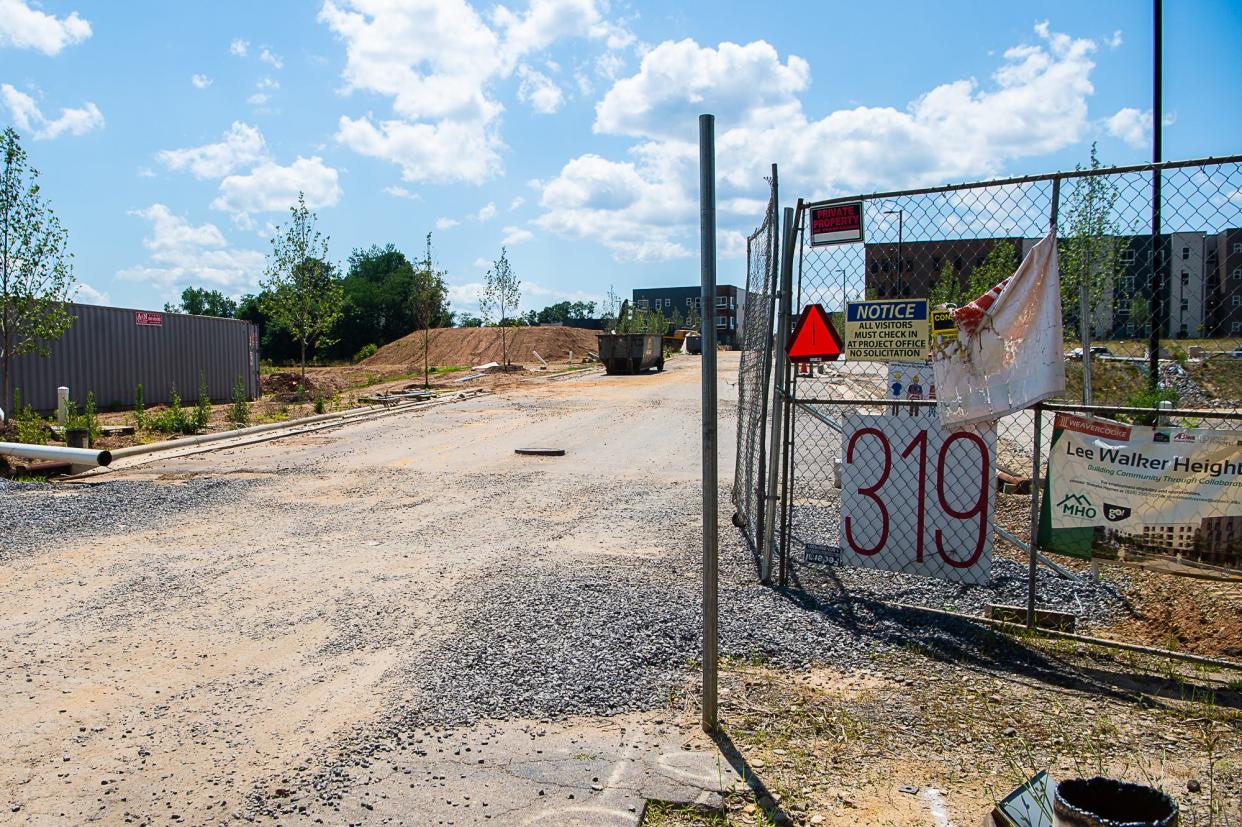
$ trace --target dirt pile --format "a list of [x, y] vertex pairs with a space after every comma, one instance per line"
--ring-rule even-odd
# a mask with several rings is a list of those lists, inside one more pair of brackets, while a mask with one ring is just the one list
[[[597, 335], [594, 331], [565, 327], [511, 328], [507, 334], [510, 363], [539, 364], [534, 352], [550, 363], [567, 363], [572, 352], [574, 362], [580, 362], [587, 353], [598, 351]], [[502, 359], [500, 332], [498, 328], [438, 328], [430, 331], [428, 364], [437, 367], [468, 367]], [[368, 365], [421, 365], [423, 358], [423, 337], [421, 332], [416, 332], [385, 346], [361, 364]]]
[[[297, 396], [301, 379], [299, 371], [291, 371], [263, 375], [260, 382], [263, 395], [291, 399]], [[322, 389], [309, 372], [303, 386], [304, 395], [309, 396]]]

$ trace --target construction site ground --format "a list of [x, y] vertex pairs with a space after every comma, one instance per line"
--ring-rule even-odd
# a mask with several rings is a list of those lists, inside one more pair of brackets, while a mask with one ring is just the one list
[[[979, 824], [995, 800], [1037, 768], [1064, 774], [1105, 771], [1162, 785], [1182, 801], [1185, 824], [1238, 824], [1242, 788], [1239, 675], [1065, 643], [1003, 637], [977, 625], [895, 605], [943, 598], [932, 586], [842, 569], [821, 583], [800, 570], [789, 590], [758, 586], [749, 545], [727, 522], [734, 447], [737, 355], [720, 353], [722, 734], [713, 742], [698, 730], [700, 511], [699, 357], [674, 357], [663, 373], [609, 377], [596, 369], [560, 378], [502, 375], [484, 396], [262, 444], [190, 455], [135, 458], [81, 484], [9, 484], [0, 491], [0, 685], [8, 706], [0, 736], [0, 823], [27, 824], [642, 824]], [[1164, 606], [1196, 629], [1178, 642], [1188, 649], [1237, 658], [1238, 589], [1106, 564], [1103, 578], [1116, 594], [1085, 630], [1165, 646]], [[562, 447], [563, 457], [519, 457], [522, 447]]]

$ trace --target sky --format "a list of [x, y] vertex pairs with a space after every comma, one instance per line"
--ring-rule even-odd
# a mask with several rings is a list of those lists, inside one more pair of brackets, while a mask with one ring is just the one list
[[[428, 231], [457, 312], [475, 312], [483, 275], [504, 248], [523, 287], [522, 310], [566, 300], [602, 300], [609, 289], [697, 284], [699, 268], [697, 115], [716, 115], [719, 282], [744, 284], [745, 236], [761, 221], [771, 163], [778, 163], [783, 206], [807, 199], [1072, 168], [1087, 161], [1092, 141], [1105, 164], [1143, 163], [1151, 158], [1152, 24], [1150, 4], [1139, 2], [916, 2], [795, 4], [617, 0], [529, 0], [500, 4], [446, 0], [379, 0], [162, 2], [155, 0], [0, 0], [0, 125], [14, 126], [69, 237], [82, 302], [157, 309], [192, 284], [239, 296], [259, 289], [272, 236], [301, 191], [330, 239], [331, 258], [344, 265], [353, 249], [389, 244], [420, 257]], [[1179, 0], [1164, 9], [1164, 157], [1166, 161], [1242, 152], [1242, 6], [1224, 0]]]

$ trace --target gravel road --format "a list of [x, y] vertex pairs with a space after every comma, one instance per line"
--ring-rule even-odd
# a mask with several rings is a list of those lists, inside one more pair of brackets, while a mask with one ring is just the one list
[[[685, 687], [699, 653], [698, 360], [680, 358], [664, 374], [633, 377], [588, 376], [246, 448], [122, 466], [95, 485], [76, 488], [10, 485], [0, 492], [0, 690], [13, 700], [0, 784], [8, 808], [33, 822], [180, 818], [180, 823], [215, 823], [275, 810], [283, 790], [313, 788], [328, 799], [339, 795], [348, 772], [413, 727], [459, 725], [489, 719], [607, 715], [660, 708]], [[995, 640], [983, 654], [977, 627], [886, 606], [889, 600], [974, 612], [986, 602], [1017, 602], [1025, 596], [1022, 570], [1001, 559], [993, 588], [969, 588], [876, 572], [794, 570], [805, 591], [785, 593], [756, 586], [749, 547], [726, 519], [731, 510], [722, 500], [721, 653], [793, 666], [826, 663], [845, 669], [916, 643], [992, 662]], [[1120, 609], [1110, 590], [1047, 580], [1048, 602], [1102, 621]], [[736, 355], [721, 354], [721, 435], [731, 440]], [[517, 457], [515, 447], [563, 446], [563, 458]], [[722, 492], [729, 491], [733, 446], [721, 450]]]

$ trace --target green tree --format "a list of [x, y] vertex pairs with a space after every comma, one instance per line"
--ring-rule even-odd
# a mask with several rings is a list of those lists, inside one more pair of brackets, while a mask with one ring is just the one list
[[6, 128], [0, 138], [0, 149], [4, 157], [0, 180], [0, 379], [0, 407], [12, 409], [11, 364], [13, 357], [23, 355], [48, 356], [50, 342], [60, 337], [75, 320], [66, 306], [76, 293], [71, 254], [67, 251], [68, 235], [41, 194], [37, 170], [30, 168], [18, 134], [11, 128]]
[[501, 256], [486, 273], [483, 294], [480, 300], [480, 309], [484, 318], [490, 320], [495, 318], [500, 330], [503, 363], [506, 369], [509, 365], [508, 350], [508, 328], [511, 322], [510, 314], [517, 314], [520, 301], [520, 282], [514, 274], [507, 258], [507, 250], [503, 246]]
[[929, 301], [933, 307], [945, 304], [958, 304], [962, 293], [962, 287], [956, 270], [951, 262], [946, 262], [931, 290]]
[[410, 297], [416, 330], [422, 330], [422, 349], [424, 373], [424, 388], [429, 387], [430, 328], [437, 326], [447, 309], [447, 291], [444, 279], [445, 273], [433, 265], [431, 235], [430, 231], [426, 237], [425, 256], [419, 267], [414, 271], [411, 287]]
[[475, 328], [483, 326], [484, 320], [478, 316], [470, 314], [462, 314], [457, 321], [458, 326], [464, 328]]
[[165, 312], [193, 315], [232, 318], [236, 315], [238, 308], [237, 302], [216, 290], [209, 290], [190, 286], [182, 292], [180, 305], [174, 305], [167, 302], [164, 307]]
[[1147, 298], [1141, 294], [1137, 294], [1131, 299], [1129, 317], [1136, 336], [1148, 336], [1148, 327], [1150, 320], [1150, 304]]
[[[1093, 333], [1088, 309], [1098, 306], [1110, 289], [1121, 269], [1120, 263], [1121, 241], [1113, 211], [1120, 194], [1117, 185], [1109, 176], [1097, 175], [1077, 179], [1062, 211], [1064, 232], [1058, 247], [1058, 254], [1065, 327], [1077, 338], [1081, 333], [1083, 314], [1087, 313], [1088, 335]], [[1097, 171], [1101, 169], [1096, 143], [1092, 143], [1089, 170]], [[1087, 308], [1082, 308], [1082, 289], [1085, 285]]]
[[977, 266], [970, 272], [964, 291], [959, 295], [960, 299], [957, 304], [962, 305], [970, 302], [987, 292], [997, 284], [1013, 275], [1019, 264], [1018, 252], [1013, 242], [1009, 240], [1001, 240], [994, 244], [983, 264]]
[[269, 256], [266, 278], [261, 285], [267, 293], [265, 308], [271, 317], [285, 326], [298, 344], [302, 386], [305, 386], [306, 353], [320, 344], [328, 342], [328, 335], [340, 314], [343, 300], [343, 289], [328, 259], [328, 238], [321, 235], [315, 227], [317, 216], [306, 207], [303, 193], [299, 192], [297, 205], [291, 208], [291, 219], [272, 240], [272, 251]]

